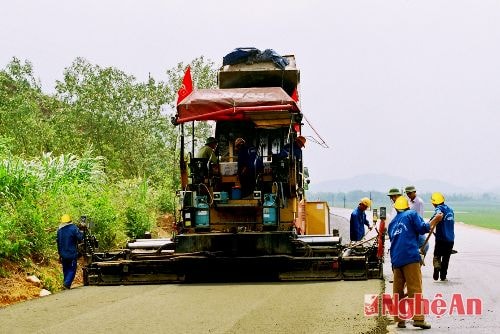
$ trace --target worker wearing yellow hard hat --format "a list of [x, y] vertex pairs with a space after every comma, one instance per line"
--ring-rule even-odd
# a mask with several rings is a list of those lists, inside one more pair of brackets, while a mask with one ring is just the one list
[[[429, 232], [432, 225], [436, 224], [436, 220], [427, 223], [423, 219], [417, 212], [409, 208], [408, 198], [400, 196], [395, 199], [394, 208], [397, 212], [396, 216], [392, 220], [388, 227], [388, 233], [391, 243], [390, 250], [391, 262], [393, 270], [393, 293], [399, 295], [401, 299], [405, 294], [405, 284], [407, 288], [407, 295], [409, 299], [414, 298], [415, 294], [422, 294], [421, 253], [420, 255], [418, 236]], [[420, 314], [415, 313], [413, 320], [413, 326], [425, 329], [431, 328], [431, 325], [425, 321], [424, 313], [420, 312]], [[395, 321], [400, 329], [406, 327], [405, 320], [395, 316]]]
[[448, 270], [450, 257], [453, 252], [454, 240], [455, 237], [454, 232], [454, 212], [452, 208], [445, 204], [445, 198], [443, 194], [439, 192], [434, 192], [431, 196], [431, 202], [435, 209], [433, 216], [430, 218], [438, 217], [439, 224], [437, 224], [435, 234], [435, 243], [433, 263], [434, 267], [433, 278], [435, 280], [441, 279], [443, 281], [447, 279]]
[[69, 290], [76, 274], [78, 253], [77, 247], [79, 242], [83, 240], [83, 234], [76, 225], [72, 224], [72, 217], [68, 214], [63, 214], [60, 219], [60, 225], [57, 231], [57, 248], [59, 256], [59, 259], [62, 265], [64, 279], [63, 280], [63, 288]]
[[371, 206], [371, 199], [365, 197], [360, 200], [358, 205], [351, 214], [350, 221], [350, 241], [358, 241], [362, 239], [365, 234], [365, 230], [364, 228], [365, 224], [370, 230], [372, 228], [366, 217], [365, 211]]

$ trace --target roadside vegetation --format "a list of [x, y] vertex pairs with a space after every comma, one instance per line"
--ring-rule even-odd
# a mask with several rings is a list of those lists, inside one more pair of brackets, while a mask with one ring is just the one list
[[[55, 94], [44, 93], [29, 61], [14, 59], [0, 71], [0, 278], [8, 278], [11, 273], [6, 268], [18, 265], [29, 273], [41, 275], [44, 286], [57, 291], [63, 276], [41, 268], [52, 265], [57, 258], [55, 238], [60, 216], [68, 212], [75, 220], [84, 215], [90, 217], [94, 224], [93, 231], [98, 237], [100, 248], [104, 250], [123, 246], [127, 239], [139, 237], [147, 231], [154, 231], [160, 218], [175, 213], [175, 193], [179, 186], [178, 164], [179, 160], [178, 142], [179, 130], [170, 123], [175, 111], [176, 93], [181, 83], [186, 64], [179, 63], [176, 67], [165, 71], [166, 82], [151, 77], [145, 82], [139, 82], [133, 77], [116, 68], [97, 66], [80, 57], [64, 70], [62, 79], [56, 83]], [[216, 72], [212, 62], [200, 57], [190, 62], [193, 81], [198, 88], [210, 88], [215, 86]], [[195, 141], [202, 142], [210, 132], [209, 124], [202, 124], [193, 129]]]

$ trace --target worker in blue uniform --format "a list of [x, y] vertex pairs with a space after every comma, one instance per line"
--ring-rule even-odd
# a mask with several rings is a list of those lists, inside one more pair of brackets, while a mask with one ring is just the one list
[[[59, 260], [62, 265], [64, 279], [63, 284], [63, 289], [70, 289], [76, 274], [78, 254], [78, 243], [83, 240], [83, 234], [77, 226], [72, 223], [71, 215], [63, 214], [60, 220], [61, 225], [59, 227], [57, 231], [57, 247], [59, 256]], [[80, 228], [84, 229], [83, 224]]]
[[293, 149], [291, 144], [289, 143], [283, 146], [282, 150], [280, 151], [279, 156], [281, 158], [288, 158], [290, 154], [290, 151], [292, 148], [293, 156], [296, 160], [302, 160], [302, 148], [305, 148], [306, 138], [302, 136], [299, 136], [295, 138], [293, 147]]
[[438, 215], [442, 218], [438, 218], [439, 223], [436, 227], [435, 236], [435, 243], [433, 263], [434, 268], [433, 277], [434, 281], [440, 279], [445, 282], [447, 276], [450, 257], [453, 250], [455, 234], [454, 233], [454, 212], [452, 208], [445, 204], [445, 199], [442, 193], [436, 192], [431, 195], [431, 202], [435, 209], [434, 215], [431, 219]]
[[364, 227], [365, 225], [370, 229], [372, 228], [368, 220], [367, 220], [365, 211], [371, 206], [371, 201], [368, 197], [363, 197], [360, 201], [358, 205], [351, 214], [350, 221], [350, 241], [360, 241], [363, 237], [365, 235], [365, 231]]
[[258, 154], [257, 148], [251, 145], [247, 147], [246, 141], [242, 138], [237, 138], [235, 141], [235, 149], [237, 153], [238, 176], [241, 188], [242, 198], [246, 197], [252, 194], [257, 182], [260, 173], [262, 172], [263, 168], [262, 158]]
[[[406, 284], [408, 298], [414, 298], [415, 294], [422, 294], [421, 255], [419, 249], [419, 235], [429, 233], [431, 225], [436, 224], [437, 219], [432, 220], [427, 224], [420, 215], [415, 211], [410, 209], [407, 198], [399, 195], [394, 204], [397, 214], [392, 220], [388, 227], [388, 234], [391, 242], [390, 253], [394, 279], [393, 280], [393, 293], [398, 295], [401, 300], [405, 295], [404, 289]], [[431, 328], [430, 324], [426, 322], [423, 314], [414, 314], [413, 319], [413, 326], [425, 329]], [[396, 314], [395, 321], [400, 329], [406, 327], [405, 320], [400, 319]]]

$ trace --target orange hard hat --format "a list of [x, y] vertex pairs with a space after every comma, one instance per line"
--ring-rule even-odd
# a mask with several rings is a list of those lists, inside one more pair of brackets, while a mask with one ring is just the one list
[[306, 138], [302, 136], [298, 136], [296, 139], [297, 142], [300, 143], [301, 146], [304, 147], [306, 142]]

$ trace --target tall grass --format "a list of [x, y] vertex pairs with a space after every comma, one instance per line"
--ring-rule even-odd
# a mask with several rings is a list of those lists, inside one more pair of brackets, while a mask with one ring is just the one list
[[157, 208], [157, 202], [155, 191], [149, 188], [147, 182], [142, 179], [124, 181], [118, 184], [109, 183], [106, 177], [103, 158], [93, 156], [92, 151], [87, 151], [81, 157], [70, 155], [53, 156], [49, 152], [37, 159], [27, 160], [7, 154], [0, 161], [0, 257], [15, 260], [30, 258], [40, 261], [56, 256], [55, 237], [59, 222], [59, 217], [64, 213], [69, 213], [75, 222], [82, 214], [90, 217], [94, 223], [93, 232], [97, 235], [102, 249], [106, 250], [123, 245], [126, 239], [140, 236], [154, 225]]

